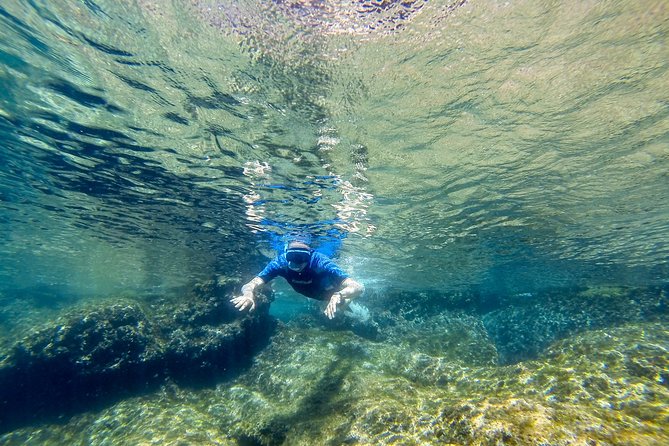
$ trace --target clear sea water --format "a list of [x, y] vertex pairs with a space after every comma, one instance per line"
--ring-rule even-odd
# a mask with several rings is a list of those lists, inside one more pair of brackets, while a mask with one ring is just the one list
[[[444, 1], [263, 1], [199, 0], [172, 2], [154, 0], [82, 1], [5, 0], [0, 5], [0, 295], [4, 304], [26, 301], [32, 306], [66, 308], [71, 301], [112, 296], [168, 293], [217, 276], [249, 280], [292, 234], [309, 234], [316, 245], [335, 254], [339, 264], [373, 291], [530, 295], [559, 287], [666, 287], [669, 274], [669, 5], [665, 0], [633, 1], [462, 0]], [[279, 285], [287, 300], [275, 302], [277, 316], [300, 313], [301, 300]]]

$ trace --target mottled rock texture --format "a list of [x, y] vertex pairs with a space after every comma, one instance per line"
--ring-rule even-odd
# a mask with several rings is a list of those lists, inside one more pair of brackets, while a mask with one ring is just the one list
[[266, 343], [275, 325], [268, 314], [269, 299], [263, 296], [258, 299], [258, 308], [252, 313], [241, 314], [228, 302], [233, 287], [220, 286], [213, 282], [198, 286], [193, 293], [177, 302], [131, 302], [105, 304], [93, 308], [76, 310], [43, 327], [38, 328], [15, 344], [0, 360], [0, 427], [4, 430], [33, 419], [60, 415], [87, 409], [109, 398], [114, 399], [148, 389], [169, 377], [185, 384], [219, 379], [230, 374], [249, 361], [258, 348]]

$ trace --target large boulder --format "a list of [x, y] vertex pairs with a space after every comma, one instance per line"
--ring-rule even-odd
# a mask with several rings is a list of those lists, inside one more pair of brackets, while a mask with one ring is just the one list
[[260, 295], [255, 312], [239, 313], [229, 301], [231, 288], [212, 283], [197, 287], [195, 292], [185, 298], [149, 304], [129, 300], [72, 311], [47, 325], [36, 329], [19, 341], [0, 358], [0, 427], [3, 431], [32, 419], [55, 416], [86, 409], [107, 399], [114, 399], [161, 383], [167, 377], [182, 381], [201, 382], [203, 378], [216, 380], [229, 375], [248, 363], [253, 354], [266, 343], [275, 325], [268, 313], [270, 298]]

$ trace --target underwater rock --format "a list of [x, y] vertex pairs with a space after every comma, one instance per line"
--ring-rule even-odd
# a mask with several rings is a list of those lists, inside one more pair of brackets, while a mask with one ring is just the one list
[[502, 308], [483, 315], [484, 325], [497, 347], [501, 363], [507, 364], [535, 357], [553, 342], [579, 331], [618, 325], [622, 323], [645, 321], [669, 317], [669, 298], [662, 288], [632, 289], [607, 287], [578, 290], [554, 291], [527, 297], [522, 301], [517, 301]]
[[[248, 397], [262, 402], [262, 410], [245, 404], [248, 399], [227, 399], [236, 417], [225, 421], [233, 424], [236, 438], [250, 439], [256, 444], [403, 444], [408, 445], [441, 444], [521, 445], [540, 444], [570, 445], [581, 444], [621, 445], [632, 444], [663, 444], [669, 438], [664, 407], [669, 403], [669, 392], [661, 376], [667, 365], [668, 332], [660, 323], [584, 333], [553, 345], [547, 355], [537, 360], [510, 366], [468, 366], [385, 342], [360, 345], [351, 334], [309, 331], [301, 336], [292, 330], [281, 333], [273, 344], [259, 355], [255, 368], [238, 383]], [[339, 348], [345, 345], [358, 345], [354, 353]], [[648, 368], [643, 372], [630, 364], [643, 364]]]
[[[397, 342], [406, 342], [412, 338], [418, 343], [425, 345], [432, 343], [439, 349], [441, 333], [454, 329], [468, 318], [472, 319], [463, 325], [472, 327], [475, 320], [483, 322], [474, 332], [465, 328], [462, 345], [471, 336], [491, 345], [479, 351], [482, 355], [479, 364], [493, 357], [503, 365], [538, 357], [551, 343], [580, 331], [618, 325], [622, 323], [669, 319], [669, 291], [666, 287], [632, 288], [606, 287], [554, 289], [538, 292], [499, 296], [479, 294], [475, 291], [443, 293], [432, 291], [411, 292], [406, 290], [367, 290], [366, 301], [375, 321], [379, 325], [377, 339], [395, 338]], [[465, 360], [471, 362], [471, 350], [463, 348]], [[449, 346], [443, 350], [454, 352]]]
[[259, 296], [254, 313], [239, 313], [229, 301], [230, 289], [213, 286], [206, 292], [200, 290], [177, 305], [173, 302], [163, 302], [146, 312], [139, 303], [130, 301], [76, 312], [62, 317], [50, 325], [34, 331], [16, 344], [0, 361], [0, 414], [0, 429], [4, 430], [33, 418], [55, 416], [82, 410], [106, 398], [114, 398], [159, 384], [168, 376], [186, 382], [201, 382], [203, 378], [219, 379], [247, 362], [258, 349], [266, 343], [274, 327], [273, 319], [269, 315], [269, 297]]
[[98, 398], [105, 393], [142, 386], [159, 371], [160, 348], [151, 335], [151, 324], [137, 306], [127, 305], [112, 305], [37, 331], [31, 336], [17, 343], [11, 352], [0, 363], [0, 411], [9, 415], [2, 418], [1, 424], [35, 416], [44, 411], [68, 409]]
[[389, 312], [382, 312], [379, 316], [379, 325], [385, 342], [391, 342], [398, 346], [402, 346], [415, 353], [441, 357], [450, 362], [471, 365], [492, 365], [498, 363], [498, 356], [496, 347], [485, 329], [480, 316], [459, 311], [442, 311], [437, 314], [417, 316], [407, 319]]
[[512, 365], [470, 365], [449, 360], [446, 356], [431, 355], [394, 342], [369, 341], [348, 331], [282, 325], [246, 372], [216, 386], [193, 388], [167, 383], [155, 392], [123, 400], [113, 405], [63, 422], [26, 427], [0, 436], [0, 443], [10, 446], [27, 444], [61, 444], [64, 437], [72, 444], [166, 444], [231, 445], [425, 445], [429, 444], [486, 445], [669, 445], [669, 425], [666, 421], [669, 393], [665, 375], [669, 364], [669, 331], [663, 323], [641, 323], [580, 333], [555, 343], [537, 359]]

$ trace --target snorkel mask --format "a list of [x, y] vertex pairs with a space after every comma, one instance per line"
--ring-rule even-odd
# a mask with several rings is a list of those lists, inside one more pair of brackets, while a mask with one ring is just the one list
[[311, 250], [307, 244], [301, 243], [291, 243], [286, 251], [285, 257], [288, 262], [288, 266], [291, 270], [296, 271], [302, 271], [307, 265], [311, 257]]

